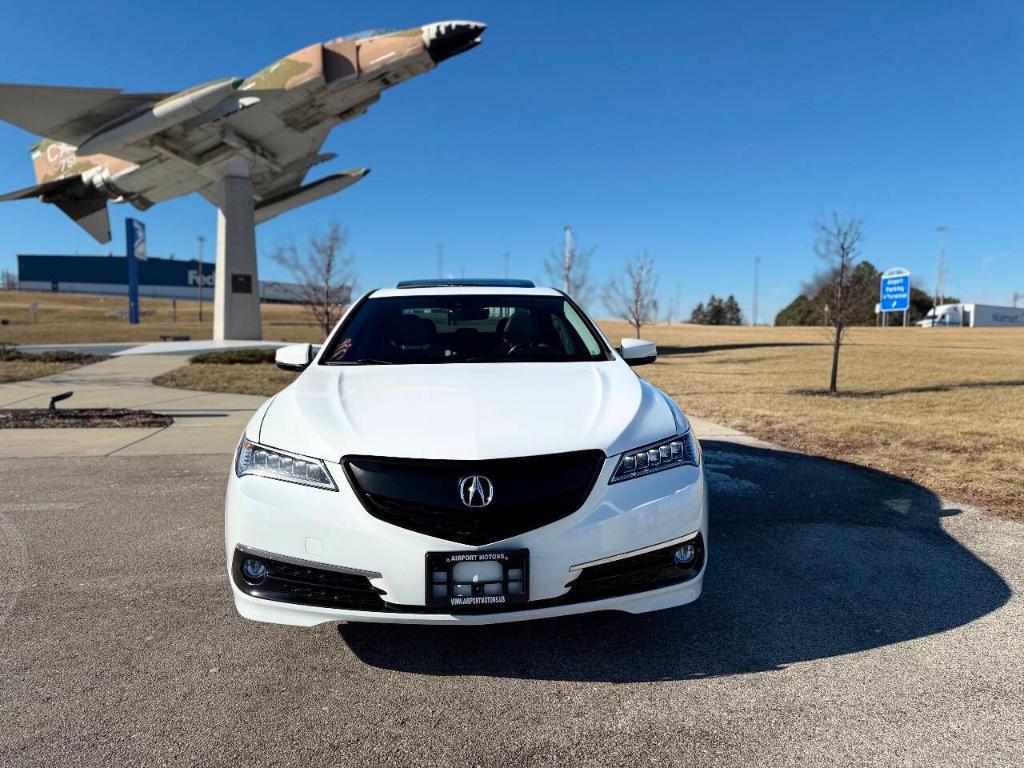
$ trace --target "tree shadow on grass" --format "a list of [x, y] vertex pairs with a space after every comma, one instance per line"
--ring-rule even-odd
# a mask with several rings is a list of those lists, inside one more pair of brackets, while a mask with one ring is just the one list
[[688, 346], [666, 345], [658, 345], [658, 351], [659, 357], [664, 356], [701, 354], [714, 352], [766, 348], [825, 346], [831, 346], [830, 342], [759, 342], [719, 344]]
[[1011, 592], [999, 575], [941, 529], [940, 518], [959, 512], [943, 508], [938, 498], [927, 489], [883, 473], [836, 461], [716, 441], [703, 441], [711, 501], [710, 558], [703, 597], [695, 603], [676, 609], [637, 616], [607, 613], [484, 627], [434, 627], [349, 624], [338, 628], [342, 638], [363, 662], [377, 667], [431, 675], [470, 675], [547, 680], [628, 682], [669, 680], [740, 674], [776, 669], [789, 664], [867, 650], [938, 633], [971, 622], [1006, 603]]
[[1007, 381], [988, 381], [927, 385], [896, 388], [884, 390], [862, 391], [840, 391], [834, 394], [825, 389], [804, 389], [792, 390], [790, 394], [818, 396], [827, 396], [852, 399], [875, 399], [904, 394], [919, 394], [948, 392], [963, 389], [986, 389], [1024, 387], [1024, 380], [1009, 380]]

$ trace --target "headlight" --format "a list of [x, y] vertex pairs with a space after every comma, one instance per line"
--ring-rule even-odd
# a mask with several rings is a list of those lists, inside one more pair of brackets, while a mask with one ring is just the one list
[[623, 453], [608, 483], [614, 483], [651, 474], [683, 465], [697, 465], [699, 457], [697, 444], [690, 430], [669, 440]]
[[259, 476], [336, 491], [336, 487], [322, 460], [288, 452], [258, 444], [244, 437], [239, 445], [235, 463], [235, 472], [238, 477], [249, 475]]

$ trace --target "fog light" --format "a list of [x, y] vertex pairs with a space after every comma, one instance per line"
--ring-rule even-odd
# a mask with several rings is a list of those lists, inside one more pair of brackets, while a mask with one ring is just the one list
[[686, 543], [681, 546], [674, 554], [674, 560], [677, 566], [684, 567], [689, 565], [694, 561], [696, 554], [696, 549], [692, 544]]
[[268, 571], [267, 566], [260, 560], [250, 558], [243, 561], [241, 568], [244, 578], [249, 582], [255, 584], [262, 582], [267, 575]]

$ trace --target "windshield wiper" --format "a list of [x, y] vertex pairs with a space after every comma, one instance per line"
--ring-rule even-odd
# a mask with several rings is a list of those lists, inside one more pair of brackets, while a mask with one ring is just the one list
[[373, 358], [359, 358], [359, 359], [348, 361], [339, 361], [338, 364], [345, 365], [390, 365], [394, 364], [392, 361]]

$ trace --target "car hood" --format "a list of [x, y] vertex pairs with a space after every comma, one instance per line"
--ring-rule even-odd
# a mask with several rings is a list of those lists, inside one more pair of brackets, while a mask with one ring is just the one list
[[331, 366], [312, 365], [274, 399], [265, 411], [258, 435], [248, 435], [267, 445], [334, 461], [345, 455], [371, 455], [409, 458], [482, 459], [545, 454], [596, 448], [610, 455], [673, 435], [682, 417], [659, 390], [639, 379], [625, 363], [618, 361], [545, 364], [539, 363]]

